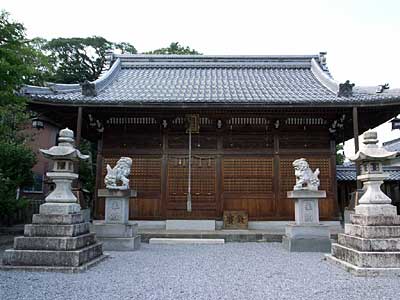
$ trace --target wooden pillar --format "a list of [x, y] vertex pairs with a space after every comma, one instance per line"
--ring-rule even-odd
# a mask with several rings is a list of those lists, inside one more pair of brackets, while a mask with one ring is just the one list
[[[167, 188], [168, 180], [167, 181], [168, 172], [168, 128], [163, 128], [161, 129], [162, 133], [162, 156], [161, 169], [162, 167], [161, 174], [161, 206], [160, 204], [161, 212], [161, 216], [166, 219], [167, 217]], [[169, 123], [167, 126], [170, 125]]]
[[[224, 207], [222, 193], [222, 187], [223, 181], [222, 174], [222, 170], [223, 150], [224, 152], [223, 145], [223, 131], [224, 133], [223, 127], [216, 129], [217, 139], [217, 147], [216, 168], [216, 196], [217, 210], [216, 208], [217, 215], [217, 219], [223, 219], [223, 213]], [[218, 124], [218, 120], [217, 118], [217, 122]]]
[[332, 178], [331, 180], [333, 185], [332, 190], [333, 195], [334, 205], [333, 209], [335, 214], [335, 217], [338, 217], [342, 215], [341, 207], [339, 203], [338, 196], [338, 187], [336, 175], [336, 142], [333, 138], [331, 141], [330, 139], [331, 160], [330, 158], [331, 172], [330, 177]]
[[103, 156], [103, 134], [101, 134], [101, 135], [97, 142], [97, 147], [96, 168], [96, 177], [93, 208], [94, 214], [94, 218], [98, 220], [100, 211], [99, 199], [97, 195], [97, 191], [101, 188], [102, 182]]
[[78, 108], [77, 120], [76, 137], [75, 144], [77, 148], [79, 148], [81, 140], [82, 126], [82, 117], [83, 109], [80, 105]]
[[[358, 116], [358, 111], [357, 107], [353, 107], [353, 114], [352, 112], [353, 118], [353, 128], [354, 146], [355, 152], [356, 154], [359, 150], [359, 135]], [[360, 175], [360, 168], [359, 163], [356, 163], [356, 174], [357, 176]], [[361, 189], [363, 187], [362, 186], [361, 182], [357, 179], [357, 189]]]
[[273, 138], [274, 138], [274, 142], [273, 144], [274, 148], [273, 157], [273, 183], [274, 201], [274, 205], [273, 210], [275, 211], [276, 217], [280, 216], [280, 212], [278, 202], [279, 204], [280, 198], [280, 189], [279, 185], [280, 179], [280, 158], [279, 154], [280, 150], [279, 143], [279, 136], [278, 132], [275, 132]]

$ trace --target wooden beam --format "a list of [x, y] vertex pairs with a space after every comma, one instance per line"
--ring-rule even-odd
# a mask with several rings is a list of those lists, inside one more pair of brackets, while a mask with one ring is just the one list
[[[359, 150], [359, 128], [358, 115], [358, 111], [357, 107], [353, 107], [353, 128], [354, 148], [356, 154]], [[356, 172], [357, 178], [360, 174], [360, 168], [359, 163], [356, 163]], [[362, 187], [362, 182], [357, 179], [357, 189], [361, 189]]]
[[79, 106], [78, 109], [77, 120], [76, 137], [76, 141], [75, 143], [77, 148], [79, 148], [81, 140], [82, 128], [82, 116], [83, 110], [82, 106]]

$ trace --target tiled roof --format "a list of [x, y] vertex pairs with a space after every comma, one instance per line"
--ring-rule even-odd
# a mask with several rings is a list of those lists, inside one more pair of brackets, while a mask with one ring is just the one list
[[389, 141], [383, 143], [384, 148], [389, 151], [394, 152], [400, 152], [400, 138], [399, 138], [397, 139], [396, 139]]
[[316, 55], [306, 56], [187, 56], [165, 55], [119, 55], [110, 70], [102, 77], [94, 82], [96, 96], [83, 96], [80, 85], [76, 84], [67, 85], [51, 84], [45, 88], [28, 86], [23, 89], [23, 93], [31, 98], [31, 101], [93, 105], [112, 105], [175, 104], [203, 104], [308, 105], [340, 104], [390, 102], [400, 101], [400, 90], [385, 90], [381, 93], [375, 93], [376, 87], [369, 88], [355, 87], [351, 97], [341, 97], [337, 95], [338, 85], [330, 76], [326, 66], [320, 56]]
[[[356, 170], [355, 165], [347, 166], [338, 165], [336, 171], [336, 177], [338, 182], [343, 181], [356, 181]], [[384, 173], [388, 173], [389, 177], [384, 181], [400, 181], [400, 167], [383, 166]]]

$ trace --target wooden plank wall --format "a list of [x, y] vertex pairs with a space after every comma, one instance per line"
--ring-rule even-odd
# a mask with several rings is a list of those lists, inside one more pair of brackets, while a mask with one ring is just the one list
[[[321, 220], [337, 220], [338, 213], [336, 194], [334, 145], [330, 140], [327, 129], [323, 126], [309, 126], [306, 131], [304, 126], [285, 127], [281, 129], [267, 129], [263, 126], [256, 128], [247, 125], [234, 127], [227, 125], [220, 129], [211, 121], [205, 121], [198, 135], [194, 135], [192, 141], [193, 154], [192, 163], [192, 192], [193, 210], [190, 214], [186, 210], [188, 159], [187, 155], [188, 139], [182, 123], [178, 121], [165, 128], [157, 124], [137, 125], [115, 124], [107, 126], [104, 133], [103, 150], [102, 176], [105, 176], [107, 163], [114, 166], [120, 156], [129, 156], [134, 160], [130, 178], [138, 194], [137, 199], [131, 199], [130, 217], [135, 219], [150, 220], [159, 220], [169, 218], [212, 219], [222, 219], [223, 210], [247, 210], [250, 220], [289, 220], [294, 218], [294, 202], [286, 197], [286, 192], [294, 187], [295, 180], [292, 162], [301, 156], [308, 160], [312, 169], [320, 168], [321, 189], [327, 190], [327, 199], [323, 200], [320, 206]], [[98, 199], [98, 217], [104, 216], [104, 199]]]

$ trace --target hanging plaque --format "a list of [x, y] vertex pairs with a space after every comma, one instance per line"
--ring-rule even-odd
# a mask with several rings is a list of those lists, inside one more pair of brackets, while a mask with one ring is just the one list
[[191, 131], [192, 134], [197, 134], [199, 133], [200, 125], [200, 118], [198, 114], [187, 114], [185, 117], [186, 134], [187, 132], [188, 134], [190, 129]]

